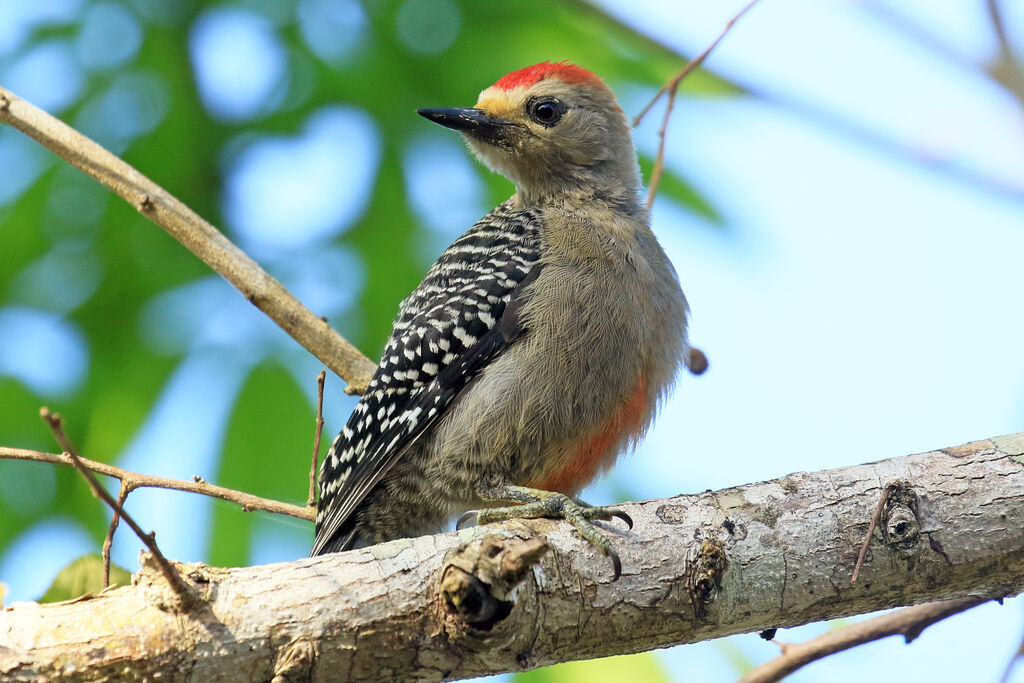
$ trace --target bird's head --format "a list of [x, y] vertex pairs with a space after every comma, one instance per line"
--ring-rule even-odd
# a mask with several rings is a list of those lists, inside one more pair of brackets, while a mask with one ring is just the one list
[[462, 133], [473, 151], [483, 163], [514, 181], [521, 195], [536, 197], [572, 193], [590, 194], [620, 201], [637, 202], [640, 184], [638, 167], [627, 121], [612, 92], [596, 75], [581, 67], [565, 63], [543, 62], [508, 74], [483, 91], [474, 108], [431, 108], [418, 110], [419, 114], [439, 124]]

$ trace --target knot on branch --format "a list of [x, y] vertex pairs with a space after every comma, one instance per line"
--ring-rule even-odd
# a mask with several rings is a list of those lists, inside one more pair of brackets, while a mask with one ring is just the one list
[[721, 581], [728, 564], [728, 559], [723, 546], [718, 541], [706, 540], [689, 550], [683, 577], [684, 587], [690, 597], [696, 619], [704, 616], [708, 607], [717, 597], [721, 587]]
[[209, 568], [202, 564], [186, 565], [175, 561], [165, 560], [180, 578], [180, 585], [177, 589], [166, 581], [165, 570], [154, 554], [143, 550], [139, 555], [140, 571], [133, 576], [133, 585], [140, 585], [145, 591], [150, 602], [159, 609], [175, 613], [183, 613], [188, 612], [204, 603], [208, 598], [210, 579], [206, 571]]
[[271, 683], [304, 683], [312, 680], [312, 671], [316, 654], [313, 643], [308, 639], [303, 637], [293, 641], [283, 648], [279, 649], [274, 668], [274, 674]]
[[884, 541], [894, 551], [905, 558], [911, 556], [917, 548], [920, 537], [920, 525], [918, 507], [918, 497], [908, 481], [890, 483], [881, 514], [880, 525]]
[[508, 616], [512, 609], [511, 594], [531, 569], [550, 548], [544, 538], [518, 539], [503, 539], [493, 535], [488, 535], [461, 546], [447, 561], [442, 571], [439, 596], [447, 613], [459, 621], [487, 631]]

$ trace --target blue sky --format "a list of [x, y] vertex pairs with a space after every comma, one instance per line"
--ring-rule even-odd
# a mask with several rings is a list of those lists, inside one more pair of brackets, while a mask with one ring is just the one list
[[[703, 378], [684, 377], [643, 446], [584, 497], [604, 502], [624, 491], [643, 499], [728, 486], [921, 451], [1024, 430], [1024, 280], [1024, 118], [1019, 104], [975, 65], [994, 56], [996, 47], [982, 2], [762, 0], [720, 45], [706, 67], [750, 89], [757, 96], [709, 99], [681, 95], [668, 136], [667, 163], [690, 179], [726, 218], [726, 227], [713, 226], [661, 197], [655, 205], [654, 227], [678, 271], [693, 310], [691, 339], [708, 353], [712, 367]], [[341, 105], [315, 114], [287, 138], [240, 139], [226, 157], [225, 227], [246, 250], [265, 263], [314, 310], [343, 313], [364, 281], [354, 257], [330, 242], [358, 218], [379, 161], [380, 140], [369, 115]], [[225, 418], [249, 369], [268, 353], [286, 357], [305, 391], [318, 366], [214, 277], [155, 299], [140, 322], [150, 344], [187, 352], [149, 419], [117, 463], [131, 469], [180, 477], [213, 473]], [[895, 639], [832, 658], [792, 677], [792, 681], [851, 681], [910, 670], [925, 680], [995, 680], [1024, 632], [1024, 603], [1016, 599], [976, 609], [931, 629], [908, 650]], [[227, 121], [253, 117], [268, 106], [285, 65], [273, 24], [247, 9], [211, 10], [193, 27], [191, 49], [204, 106]], [[104, 49], [104, 26], [132, 35], [132, 16], [108, 4], [76, 46], [18, 53], [18, 29], [29, 24], [32, 13], [78, 12], [79, 2], [65, 0], [34, 8], [18, 3], [0, 5], [0, 82], [56, 113], [76, 96], [82, 69], [109, 67], [132, 58], [132, 40]], [[440, 248], [485, 211], [482, 189], [458, 141], [430, 130], [405, 153], [405, 177], [410, 199]], [[88, 362], [74, 328], [59, 316], [0, 303], [0, 313], [80, 365], [59, 372], [32, 358], [40, 346], [0, 347], [0, 369], [48, 396], [73, 391]], [[88, 536], [71, 520], [51, 520], [30, 531], [0, 558], [0, 572], [14, 600], [37, 597], [59, 567], [92, 547]], [[608, 2], [600, 3], [626, 22], [689, 55], [710, 42], [743, 2]], [[143, 526], [159, 527], [162, 548], [181, 560], [202, 559], [207, 549], [201, 520], [176, 529], [166, 519], [204, 520], [212, 503], [176, 493], [139, 491], [131, 501]], [[736, 652], [759, 662], [775, 652], [753, 635], [666, 651], [661, 655], [680, 680], [729, 680]], [[299, 12], [311, 43], [334, 49], [317, 27], [329, 21], [358, 45], [362, 21], [358, 4], [306, 1]], [[0, 154], [17, 161], [17, 175], [0, 179], [0, 203], [17, 195], [49, 162], [30, 144], [8, 135], [0, 137]], [[290, 521], [267, 521], [251, 561], [266, 562], [304, 555], [308, 541]], [[126, 127], [105, 132], [115, 150], [158, 123], [166, 108], [156, 96]], [[652, 92], [629, 83], [613, 83], [628, 114], [638, 112]], [[653, 155], [660, 112], [656, 108], [635, 134], [640, 149]], [[1024, 4], [1007, 2], [1007, 24], [1024, 54]], [[115, 545], [116, 561], [134, 567], [139, 543], [124, 533]], [[328, 398], [328, 431], [337, 430], [354, 401]], [[949, 47], [940, 49], [910, 36], [891, 15], [909, 20]], [[395, 32], [412, 40], [417, 0], [407, 0]], [[779, 636], [797, 641], [823, 629], [811, 625]], [[91, 270], [75, 266], [87, 290]], [[104, 132], [101, 110], [89, 121]], [[466, 90], [470, 101], [485, 82]]]
[[[669, 132], [668, 158], [728, 215], [728, 230], [717, 232], [663, 201], [655, 205], [655, 229], [676, 265], [693, 308], [692, 339], [710, 355], [711, 369], [703, 378], [685, 378], [640, 452], [615, 475], [644, 498], [719, 487], [917, 452], [1024, 429], [1024, 281], [1024, 120], [1019, 104], [979, 72], [910, 41], [868, 3], [764, 1], [739, 23], [707, 63], [711, 70], [767, 96], [763, 99], [682, 99]], [[948, 620], [907, 649], [897, 638], [831, 658], [791, 677], [793, 681], [858, 681], [913, 669], [918, 680], [997, 680], [1024, 630], [1024, 607], [1018, 598]], [[692, 55], [708, 43], [741, 3], [605, 4], [609, 11]], [[886, 4], [923, 25], [969, 59], [989, 59], [995, 46], [981, 2]], [[729, 680], [728, 650], [762, 662], [778, 650], [751, 635], [720, 642], [677, 648], [663, 654], [681, 680]], [[636, 134], [640, 149], [655, 149], [656, 121], [647, 121]], [[800, 641], [823, 629], [812, 626], [780, 632], [782, 640]], [[632, 92], [624, 107], [634, 113], [647, 94]], [[954, 167], [985, 180], [963, 183]], [[1016, 187], [1016, 197], [984, 185]]]

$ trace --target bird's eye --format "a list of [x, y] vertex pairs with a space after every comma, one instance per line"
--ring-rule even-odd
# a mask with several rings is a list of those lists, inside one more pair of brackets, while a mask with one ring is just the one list
[[549, 98], [531, 100], [527, 107], [529, 115], [537, 122], [547, 127], [555, 125], [559, 122], [566, 110], [565, 105], [557, 99]]

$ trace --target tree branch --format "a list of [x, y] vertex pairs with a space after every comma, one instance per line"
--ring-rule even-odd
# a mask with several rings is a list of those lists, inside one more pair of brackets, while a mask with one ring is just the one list
[[[110, 590], [89, 600], [55, 605], [15, 604], [0, 613], [0, 675], [14, 681], [54, 678], [73, 682], [129, 674], [140, 680], [160, 672], [164, 680], [286, 680], [293, 670], [313, 681], [447, 680], [543, 666], [563, 661], [634, 652], [936, 600], [1004, 597], [1024, 589], [1024, 433], [937, 451], [815, 473], [795, 473], [770, 482], [622, 506], [637, 523], [631, 533], [607, 526], [623, 562], [623, 576], [614, 584], [606, 560], [561, 521], [517, 521], [273, 565], [231, 569], [192, 565], [185, 572], [209, 601], [207, 606], [184, 617], [161, 610], [168, 589], [147, 561], [131, 587]], [[883, 488], [891, 481], [903, 482], [883, 512], [857, 585], [848, 583], [858, 550]]]
[[19, 130], [112, 190], [236, 287], [245, 297], [348, 384], [347, 393], [362, 393], [377, 366], [332, 329], [325, 320], [317, 317], [279, 283], [214, 227], [165, 190], [95, 142], [5, 89], [0, 87], [0, 121]]
[[740, 678], [736, 683], [775, 683], [804, 666], [832, 654], [893, 635], [902, 635], [908, 644], [917, 638], [928, 626], [988, 601], [988, 598], [966, 597], [934, 602], [908, 607], [867, 620], [839, 628], [802, 643], [792, 644], [781, 643], [782, 655], [757, 667]]
[[[311, 521], [315, 518], [315, 509], [286, 503], [207, 483], [198, 477], [195, 481], [187, 481], [137, 473], [122, 469], [108, 464], [79, 457], [79, 461], [90, 471], [109, 476], [124, 482], [130, 482], [132, 488], [159, 488], [184, 491], [205, 495], [238, 504], [246, 511], [260, 510], [277, 514], [281, 514]], [[70, 464], [63, 455], [24, 449], [6, 447], [0, 446], [0, 459], [25, 460], [64, 465]]]

